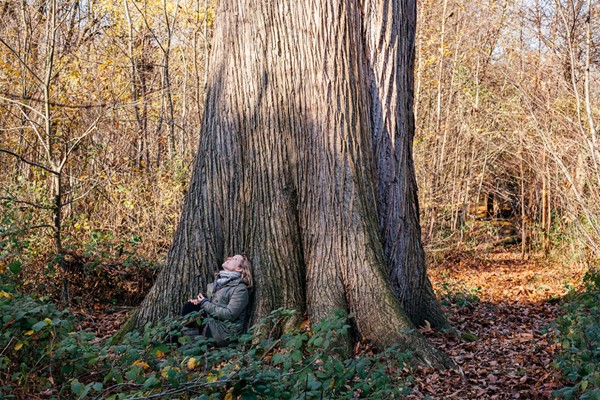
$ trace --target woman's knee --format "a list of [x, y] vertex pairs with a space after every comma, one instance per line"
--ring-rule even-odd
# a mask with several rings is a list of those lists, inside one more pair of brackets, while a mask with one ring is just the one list
[[200, 311], [202, 306], [194, 304], [190, 302], [187, 302], [183, 305], [181, 313], [183, 315], [191, 314], [189, 313]]

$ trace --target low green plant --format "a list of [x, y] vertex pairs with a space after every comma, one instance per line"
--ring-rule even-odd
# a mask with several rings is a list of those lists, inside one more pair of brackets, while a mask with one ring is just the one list
[[[0, 274], [6, 273], [7, 267], [15, 276], [20, 272], [25, 254], [30, 244], [27, 232], [29, 225], [31, 225], [32, 218], [31, 214], [18, 215], [16, 206], [10, 201], [3, 201], [0, 205]], [[20, 225], [18, 218], [24, 219]]]
[[582, 293], [572, 292], [568, 297], [568, 301], [564, 305], [565, 314], [556, 321], [559, 332], [559, 341], [563, 349], [556, 358], [554, 365], [562, 371], [564, 376], [572, 384], [554, 392], [555, 397], [567, 399], [575, 398], [584, 399], [600, 399], [600, 275], [599, 271], [589, 271], [583, 279], [587, 289]]
[[462, 281], [454, 282], [449, 282], [447, 281], [442, 283], [441, 288], [441, 300], [444, 305], [448, 306], [451, 304], [455, 304], [461, 307], [472, 307], [480, 303], [479, 295], [481, 291], [481, 287], [467, 287]]
[[89, 341], [94, 337], [81, 332], [74, 332], [75, 318], [67, 310], [58, 310], [54, 303], [41, 301], [37, 298], [17, 292], [12, 285], [4, 280], [0, 288], [0, 322], [3, 328], [0, 332], [0, 375], [5, 383], [0, 390], [0, 394], [7, 396], [15, 385], [25, 391], [31, 389], [42, 391], [63, 383], [69, 380], [69, 374], [75, 370], [81, 372], [84, 368], [82, 354], [91, 348]]
[[240, 336], [234, 345], [219, 348], [209, 339], [199, 337], [194, 339], [181, 335], [185, 321], [167, 319], [156, 325], [127, 333], [120, 343], [100, 342], [93, 334], [75, 330], [76, 320], [69, 312], [57, 309], [54, 304], [18, 293], [4, 286], [0, 303], [4, 328], [0, 337], [0, 376], [3, 382], [0, 397], [25, 396], [29, 393], [43, 393], [64, 398], [98, 398], [117, 399], [155, 396], [202, 399], [241, 398], [245, 399], [262, 398], [295, 399], [400, 397], [410, 392], [402, 373], [411, 356], [392, 347], [378, 354], [366, 354], [344, 359], [336, 347], [340, 342], [340, 336], [348, 333], [348, 316], [339, 313], [314, 325], [311, 330], [299, 329], [276, 338], [264, 333], [267, 327], [273, 327], [293, 314], [287, 310], [277, 310], [256, 326], [251, 333]]
[[[393, 347], [377, 355], [364, 355], [347, 359], [339, 358], [336, 347], [340, 336], [348, 332], [347, 318], [343, 313], [338, 313], [333, 317], [323, 320], [309, 331], [297, 330], [275, 339], [266, 335], [257, 336], [252, 334], [242, 335], [235, 346], [215, 347], [211, 340], [201, 338], [194, 340], [182, 336], [177, 346], [164, 344], [160, 339], [171, 332], [180, 330], [176, 322], [171, 322], [161, 326], [149, 327], [142, 333], [132, 332], [126, 335], [122, 344], [113, 348], [120, 355], [118, 364], [113, 365], [109, 374], [104, 378], [103, 387], [112, 382], [110, 389], [103, 391], [102, 396], [110, 399], [129, 398], [142, 398], [154, 395], [202, 399], [241, 398], [246, 399], [261, 398], [276, 399], [369, 398], [397, 397], [409, 393], [406, 383], [399, 377], [410, 356]], [[254, 329], [263, 332], [261, 325], [273, 326], [287, 310], [277, 310]], [[96, 383], [91, 382], [84, 386], [78, 385], [74, 387], [79, 395], [93, 390]]]

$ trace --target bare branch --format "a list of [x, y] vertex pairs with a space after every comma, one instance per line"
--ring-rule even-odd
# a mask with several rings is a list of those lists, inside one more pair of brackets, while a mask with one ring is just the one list
[[[41, 116], [42, 117], [44, 117], [43, 113], [42, 113], [34, 108], [22, 102], [15, 98], [7, 97], [3, 96], [7, 93], [2, 93], [2, 95], [0, 95], [0, 100], [2, 100], [19, 105], [20, 106], [26, 108], [31, 111]], [[26, 100], [24, 99], [22, 98], [22, 100]]]
[[[28, 231], [30, 230], [44, 228], [49, 228], [53, 229], [53, 226], [46, 224], [42, 224], [44, 225], [38, 225], [24, 228], [24, 230]], [[17, 232], [20, 229], [15, 229], [0, 233], [0, 237], [5, 237]]]
[[25, 204], [36, 208], [43, 209], [47, 209], [49, 210], [53, 208], [49, 206], [40, 205], [42, 204], [27, 201], [23, 200], [18, 200], [13, 198], [5, 197], [0, 197], [0, 200], [5, 200], [18, 204]]
[[[36, 134], [40, 142], [46, 151], [46, 155], [50, 158], [50, 150], [48, 147], [41, 134], [35, 125], [34, 121], [21, 109], [20, 110], [25, 118], [30, 124], [32, 128]], [[28, 105], [16, 100], [2, 96], [0, 96], [0, 99], [16, 104], [29, 110], [41, 116], [45, 121], [46, 115]]]
[[38, 83], [43, 84], [42, 80], [27, 64], [13, 48], [0, 36], [0, 43], [2, 43], [17, 59], [21, 65], [29, 71]]
[[94, 189], [101, 183], [98, 181], [95, 183], [83, 194], [82, 195], [63, 203], [63, 206], [65, 206], [76, 202], [87, 196], [92, 190], [96, 190]]
[[28, 160], [22, 156], [7, 149], [0, 148], [0, 152], [6, 153], [11, 155], [26, 163], [27, 164], [40, 168], [50, 173], [57, 175], [58, 173], [52, 169], [32, 161]]
[[[106, 107], [110, 105], [109, 103], [89, 104], [79, 104], [79, 105], [59, 103], [55, 102], [50, 102], [50, 106], [71, 109], [85, 109], [102, 108]], [[26, 100], [31, 101], [37, 103], [42, 103], [46, 100], [35, 98], [25, 98], [22, 96], [3, 91], [0, 91], [0, 98], [4, 99], [8, 101], [12, 101], [24, 106], [27, 106], [18, 100]]]
[[79, 137], [74, 139], [74, 142], [70, 147], [65, 154], [58, 167], [58, 171], [61, 171], [65, 164], [69, 156], [79, 143], [92, 132], [96, 129], [97, 125], [96, 125], [102, 116], [100, 114], [88, 128], [84, 134], [83, 134]]
[[154, 32], [152, 28], [150, 27], [147, 19], [146, 16], [139, 7], [136, 3], [135, 0], [132, 4], [140, 14], [141, 15], [145, 25], [152, 36], [158, 45], [161, 49], [163, 53], [166, 52], [166, 51], [161, 42]]

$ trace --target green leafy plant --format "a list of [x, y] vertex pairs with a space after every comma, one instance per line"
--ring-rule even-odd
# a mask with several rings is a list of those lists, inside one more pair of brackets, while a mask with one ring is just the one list
[[[406, 394], [409, 390], [401, 378], [401, 371], [411, 357], [393, 347], [377, 355], [363, 355], [343, 360], [337, 356], [336, 346], [340, 334], [344, 334], [349, 328], [345, 314], [338, 314], [315, 325], [310, 331], [300, 330], [285, 334], [277, 339], [264, 335], [257, 336], [251, 333], [238, 338], [237, 346], [215, 347], [210, 340], [200, 338], [195, 340], [185, 337], [180, 338], [178, 346], [166, 345], [157, 340], [169, 333], [168, 324], [156, 327], [149, 327], [142, 333], [133, 332], [125, 336], [124, 343], [114, 348], [120, 353], [119, 364], [113, 366], [104, 383], [115, 382], [110, 391], [102, 394], [108, 398], [121, 398], [126, 392], [126, 396], [142, 397], [159, 394], [163, 396], [199, 395], [198, 399], [227, 398], [277, 398], [282, 399], [305, 398], [310, 399], [333, 398], [378, 398]], [[262, 325], [273, 326], [288, 310], [275, 310], [268, 319], [257, 326], [255, 330], [263, 332]], [[177, 322], [170, 322], [177, 335], [178, 329]], [[86, 388], [93, 388], [90, 382]], [[85, 390], [81, 385], [77, 389]]]
[[5, 286], [0, 302], [4, 329], [0, 338], [0, 373], [4, 383], [1, 396], [46, 392], [65, 398], [99, 398], [116, 399], [155, 396], [205, 399], [240, 398], [320, 399], [325, 398], [368, 398], [399, 397], [410, 392], [403, 374], [405, 365], [411, 357], [393, 346], [378, 354], [366, 354], [346, 359], [339, 356], [340, 335], [349, 332], [348, 316], [339, 313], [314, 325], [311, 329], [298, 329], [278, 337], [265, 334], [265, 327], [273, 327], [292, 316], [294, 312], [287, 310], [276, 310], [249, 333], [241, 336], [231, 346], [217, 347], [212, 340], [200, 337], [194, 339], [181, 335], [186, 321], [166, 319], [159, 324], [127, 333], [121, 342], [114, 344], [98, 341], [93, 334], [75, 330], [76, 320], [69, 312], [57, 309], [54, 304], [20, 294]]
[[460, 282], [444, 282], [441, 286], [441, 300], [446, 305], [455, 304], [461, 307], [471, 307], [480, 303], [479, 293], [481, 292], [481, 287], [467, 287], [464, 283], [459, 281]]
[[586, 291], [582, 293], [570, 293], [568, 302], [564, 306], [565, 314], [557, 320], [557, 326], [560, 334], [559, 339], [562, 349], [555, 361], [555, 366], [562, 370], [563, 374], [572, 384], [554, 392], [554, 396], [567, 399], [575, 398], [586, 399], [600, 399], [600, 285], [600, 276], [598, 271], [589, 271], [585, 277]]
[[[64, 310], [58, 310], [53, 303], [43, 302], [36, 298], [18, 293], [9, 285], [3, 284], [0, 293], [0, 309], [2, 329], [0, 333], [0, 373], [7, 376], [7, 380], [26, 389], [31, 385], [42, 390], [59, 382], [64, 375], [61, 371], [66, 364], [76, 365], [76, 359], [74, 355], [81, 351], [81, 345], [68, 352], [63, 343], [64, 339], [77, 340], [69, 337], [74, 329], [74, 318], [70, 313]], [[10, 385], [3, 387], [3, 391], [10, 390]], [[78, 344], [82, 345], [88, 341], [83, 340]]]

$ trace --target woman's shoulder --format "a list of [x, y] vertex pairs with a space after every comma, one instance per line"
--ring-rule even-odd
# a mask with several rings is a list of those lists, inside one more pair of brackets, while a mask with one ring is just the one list
[[248, 289], [247, 288], [247, 283], [242, 279], [238, 279], [240, 280], [236, 280], [236, 282], [235, 286], [242, 288]]
[[238, 288], [236, 287], [242, 286], [247, 287], [246, 281], [245, 283], [242, 278], [237, 278], [235, 279], [230, 280], [223, 285], [223, 287]]
[[241, 279], [239, 280], [234, 281], [236, 282], [231, 282], [233, 283], [232, 286], [235, 291], [248, 291], [248, 287], [246, 283]]

